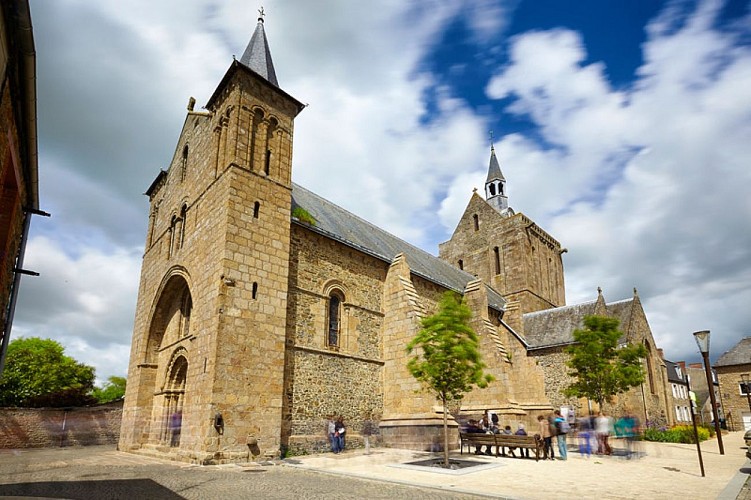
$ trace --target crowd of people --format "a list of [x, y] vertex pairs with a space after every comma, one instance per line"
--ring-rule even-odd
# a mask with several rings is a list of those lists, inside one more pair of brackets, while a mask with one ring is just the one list
[[[616, 420], [603, 412], [587, 415], [574, 420], [562, 415], [559, 409], [550, 414], [537, 416], [538, 425], [537, 432], [543, 443], [543, 459], [555, 460], [557, 455], [558, 460], [568, 460], [568, 434], [574, 434], [580, 455], [587, 458], [593, 454], [600, 455], [612, 455], [613, 451], [610, 442], [612, 436], [624, 439], [626, 458], [630, 458], [638, 452], [637, 446], [641, 435], [640, 421], [631, 411]], [[486, 414], [479, 420], [469, 420], [464, 428], [464, 432], [473, 433], [497, 433], [512, 434], [511, 425], [502, 428], [498, 423], [498, 414]], [[483, 451], [481, 446], [477, 446], [474, 453], [491, 455], [490, 445]], [[523, 423], [519, 423], [516, 435], [528, 435]], [[513, 448], [509, 454], [515, 457]], [[506, 456], [506, 450], [502, 450], [501, 454]], [[528, 449], [523, 451], [528, 457]]]
[[[616, 420], [601, 411], [596, 415], [591, 414], [575, 419], [563, 415], [559, 409], [548, 415], [539, 415], [537, 419], [538, 423], [537, 432], [543, 444], [542, 459], [556, 460], [556, 454], [559, 460], [568, 460], [568, 435], [572, 434], [578, 446], [578, 450], [581, 456], [587, 458], [593, 454], [600, 455], [610, 455], [614, 453], [610, 441], [612, 436], [624, 439], [626, 459], [638, 453], [638, 444], [641, 434], [641, 425], [639, 419], [630, 411]], [[463, 428], [464, 433], [484, 433], [528, 435], [524, 424], [519, 422], [514, 432], [510, 425], [500, 426], [498, 414], [486, 411], [480, 420], [470, 419]], [[332, 453], [341, 453], [345, 448], [346, 427], [342, 416], [328, 415], [326, 430]], [[373, 423], [369, 417], [363, 425], [362, 433], [367, 451], [369, 451], [369, 437], [373, 432]], [[498, 451], [500, 455], [516, 457], [516, 447], [503, 447]], [[482, 446], [476, 446], [475, 454], [493, 455], [489, 444], [483, 452]], [[522, 448], [518, 450], [521, 457], [529, 458], [529, 449]]]

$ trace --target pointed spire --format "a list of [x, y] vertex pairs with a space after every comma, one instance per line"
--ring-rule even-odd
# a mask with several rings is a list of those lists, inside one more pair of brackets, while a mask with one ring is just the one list
[[258, 23], [249, 43], [242, 56], [239, 61], [256, 73], [268, 80], [269, 82], [278, 87], [278, 83], [272, 61], [269, 47], [264, 28], [264, 11], [262, 7], [259, 11]]
[[486, 179], [486, 183], [495, 180], [499, 180], [506, 181], [501, 171], [499, 163], [494, 150], [494, 146], [491, 144], [491, 154], [488, 171], [488, 175]]
[[514, 211], [508, 206], [508, 198], [506, 194], [506, 181], [501, 171], [500, 166], [494, 148], [492, 141], [492, 130], [491, 133], [491, 154], [485, 186], [486, 201], [505, 217], [514, 215]]

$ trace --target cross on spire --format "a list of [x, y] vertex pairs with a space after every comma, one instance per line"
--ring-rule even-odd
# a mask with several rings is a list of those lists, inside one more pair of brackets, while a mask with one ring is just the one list
[[263, 22], [264, 22], [265, 11], [264, 10], [263, 6], [261, 6], [258, 10], [259, 14], [258, 21]]

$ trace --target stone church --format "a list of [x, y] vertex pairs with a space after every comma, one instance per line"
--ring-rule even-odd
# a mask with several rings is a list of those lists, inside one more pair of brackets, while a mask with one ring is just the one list
[[564, 349], [586, 313], [610, 314], [620, 318], [625, 340], [646, 344], [648, 383], [616, 401], [651, 419], [664, 418], [667, 396], [664, 365], [637, 297], [607, 304], [601, 293], [592, 302], [566, 307], [561, 244], [527, 217], [509, 208], [506, 182], [492, 147], [484, 198], [475, 191], [451, 239], [441, 245], [438, 258], [394, 236], [291, 181], [294, 120], [305, 106], [278, 85], [261, 17], [243, 57], [233, 61], [202, 111], [196, 111], [192, 97], [172, 162], [149, 186], [150, 211], [137, 305], [119, 447], [125, 451], [155, 454], [198, 463], [218, 463], [327, 449], [324, 425], [329, 414], [343, 415], [348, 428], [348, 446], [358, 446], [363, 421], [376, 420], [381, 444], [427, 450], [442, 432], [442, 409], [407, 372], [405, 347], [418, 331], [420, 319], [433, 311], [445, 290], [461, 293], [473, 312], [473, 327], [480, 337], [482, 356], [496, 382], [467, 395], [453, 417], [459, 419], [488, 410], [499, 414], [502, 424], [531, 423], [539, 415], [565, 405], [584, 411], [587, 403], [564, 399], [560, 392], [567, 380]]

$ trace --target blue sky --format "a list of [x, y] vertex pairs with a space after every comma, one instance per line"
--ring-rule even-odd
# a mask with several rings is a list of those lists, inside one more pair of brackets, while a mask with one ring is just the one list
[[[360, 216], [437, 255], [437, 245], [450, 236], [475, 187], [482, 190], [488, 163], [490, 129], [508, 187], [510, 206], [532, 218], [570, 250], [564, 257], [568, 305], [595, 299], [599, 285], [608, 301], [630, 298], [637, 287], [655, 337], [669, 360], [698, 359], [691, 331], [711, 329], [713, 359], [751, 332], [751, 203], [749, 199], [751, 144], [751, 21], [748, 1], [554, 1], [446, 0], [380, 3], [377, 7], [361, 2], [265, 1], [266, 29], [281, 88], [309, 105], [296, 120], [292, 179]], [[37, 58], [41, 207], [54, 216], [34, 219], [25, 267], [41, 272], [41, 277], [23, 279], [13, 335], [50, 337], [61, 341], [69, 354], [96, 367], [99, 378], [126, 373], [148, 208], [144, 190], [171, 159], [190, 95], [205, 104], [235, 55], [241, 55], [256, 25], [257, 9], [243, 0], [131, 1], [31, 0]]]

